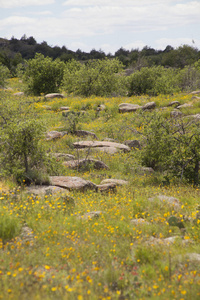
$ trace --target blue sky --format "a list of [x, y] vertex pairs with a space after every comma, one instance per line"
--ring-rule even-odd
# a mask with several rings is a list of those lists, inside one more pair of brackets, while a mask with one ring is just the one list
[[27, 37], [32, 36], [39, 42], [45, 41], [52, 46], [56, 45], [61, 46], [65, 45], [68, 49], [76, 51], [78, 49], [89, 52], [93, 49], [97, 50], [101, 49], [107, 53], [109, 52], [113, 53], [121, 47], [129, 50], [137, 48], [142, 49], [145, 45], [158, 49], [164, 49], [168, 45], [175, 47], [185, 44], [192, 45], [200, 49], [200, 0], [196, 1], [184, 0], [76, 0], [0, 0], [0, 37], [9, 39], [13, 36], [20, 39], [25, 33]]

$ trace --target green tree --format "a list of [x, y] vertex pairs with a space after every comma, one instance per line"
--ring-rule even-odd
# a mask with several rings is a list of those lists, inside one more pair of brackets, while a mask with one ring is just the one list
[[34, 59], [27, 61], [27, 65], [24, 74], [24, 80], [27, 85], [27, 92], [31, 94], [38, 95], [42, 94], [43, 93], [47, 93], [58, 92], [61, 85], [63, 79], [64, 71], [65, 64], [59, 60], [58, 59], [53, 61], [52, 58], [48, 57], [44, 57], [44, 55], [40, 54], [37, 53]]
[[3, 65], [0, 63], [0, 87], [4, 87], [6, 82], [6, 80], [9, 76], [9, 72], [8, 68]]
[[123, 66], [118, 59], [109, 60], [108, 58], [101, 60], [89, 60], [87, 63], [83, 64], [74, 60], [70, 61], [66, 66], [64, 78], [64, 87], [68, 93], [73, 93], [78, 95], [89, 96], [93, 95], [102, 96], [106, 96], [111, 95], [114, 93], [121, 93], [123, 88], [122, 84], [119, 83], [123, 80], [123, 76], [118, 73], [122, 71]]

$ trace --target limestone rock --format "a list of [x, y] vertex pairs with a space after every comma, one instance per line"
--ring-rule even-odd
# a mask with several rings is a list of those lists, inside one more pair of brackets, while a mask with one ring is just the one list
[[84, 148], [88, 148], [105, 147], [112, 147], [116, 148], [125, 152], [129, 152], [130, 150], [131, 149], [127, 146], [123, 144], [113, 142], [103, 141], [79, 141], [81, 142], [77, 142], [73, 143], [74, 147], [79, 149]]
[[65, 132], [51, 131], [49, 131], [46, 136], [47, 138], [47, 140], [52, 140], [57, 139], [62, 137], [67, 133]]
[[61, 160], [68, 161], [76, 159], [75, 158], [75, 156], [70, 154], [62, 153], [52, 153], [51, 155], [57, 159], [58, 160], [63, 159]]
[[67, 111], [71, 108], [70, 107], [65, 106], [58, 108], [62, 111]]
[[159, 199], [161, 202], [166, 203], [175, 207], [175, 208], [179, 208], [181, 207], [181, 203], [180, 202], [177, 198], [173, 197], [171, 197], [164, 195], [158, 195], [155, 197], [147, 199], [150, 201], [154, 201], [155, 199]]
[[177, 109], [172, 111], [171, 111], [170, 115], [172, 116], [170, 117], [176, 118], [181, 117], [183, 115], [182, 112]]
[[137, 219], [131, 219], [133, 220], [129, 221], [135, 225], [144, 225], [142, 224], [146, 225], [150, 225], [151, 224], [147, 221], [141, 218]]
[[181, 105], [179, 101], [174, 101], [170, 102], [167, 106], [170, 107], [171, 106], [176, 107], [180, 105]]
[[69, 193], [66, 189], [56, 186], [29, 186], [31, 187], [27, 187], [27, 189], [26, 189], [29, 194], [40, 195], [52, 195], [58, 193], [63, 193], [67, 194]]
[[130, 112], [134, 112], [141, 108], [142, 108], [142, 107], [136, 104], [126, 103], [122, 103], [120, 104], [119, 105], [119, 112], [121, 113]]
[[45, 98], [49, 99], [60, 98], [64, 98], [64, 95], [59, 93], [48, 93], [50, 94], [46, 94], [45, 97]]
[[89, 181], [83, 179], [79, 177], [63, 176], [51, 176], [50, 178], [51, 184], [57, 186], [70, 190], [79, 190], [83, 191], [93, 189], [97, 189], [97, 186], [93, 183]]
[[112, 179], [106, 179], [102, 180], [100, 184], [102, 185], [105, 184], [114, 184], [118, 186], [127, 185], [128, 183], [128, 181], [118, 179], [114, 179], [114, 178]]
[[24, 96], [24, 92], [17, 92], [12, 95], [16, 96]]
[[200, 94], [200, 90], [196, 90], [198, 91], [194, 91], [190, 93], [191, 95]]
[[109, 169], [109, 167], [103, 162], [102, 161], [90, 158], [88, 159], [74, 160], [63, 162], [63, 166], [64, 165], [72, 169], [84, 169], [90, 166], [94, 168], [95, 169], [99, 170], [104, 169]]
[[97, 190], [100, 192], [112, 192], [110, 191], [115, 192], [116, 190], [116, 184], [112, 183], [106, 183], [108, 184], [103, 184], [97, 185]]
[[189, 103], [184, 103], [186, 104], [180, 105], [176, 108], [178, 109], [187, 108], [189, 108], [193, 107], [193, 105]]
[[82, 137], [89, 136], [95, 139], [97, 139], [97, 137], [95, 133], [89, 131], [83, 130], [77, 130], [72, 133], [79, 137]]
[[140, 175], [151, 175], [153, 172], [154, 174], [154, 172], [153, 168], [149, 167], [144, 167], [140, 166], [135, 169], [136, 173], [138, 173]]
[[142, 107], [143, 110], [150, 110], [155, 108], [156, 107], [156, 103], [154, 102], [149, 102], [147, 103], [143, 106]]

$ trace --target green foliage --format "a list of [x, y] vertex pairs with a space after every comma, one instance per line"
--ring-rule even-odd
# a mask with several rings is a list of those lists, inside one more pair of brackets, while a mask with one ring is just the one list
[[122, 70], [123, 66], [118, 59], [108, 60], [110, 59], [104, 59], [102, 60], [91, 60], [84, 64], [82, 64], [74, 60], [70, 61], [66, 66], [64, 78], [64, 87], [68, 93], [73, 93], [77, 95], [89, 96], [93, 95], [100, 96], [109, 96], [114, 93], [118, 94], [122, 93], [123, 89], [121, 82], [123, 80], [123, 76], [118, 73]]
[[34, 180], [30, 179], [36, 175], [30, 176], [32, 170], [39, 169], [44, 166], [45, 156], [44, 149], [41, 140], [44, 135], [44, 127], [42, 123], [38, 120], [36, 115], [33, 110], [31, 110], [30, 104], [23, 100], [19, 101], [18, 103], [14, 103], [10, 100], [1, 99], [0, 106], [0, 121], [1, 127], [0, 131], [1, 135], [1, 140], [0, 161], [1, 171], [6, 174], [13, 174], [16, 179], [22, 178], [21, 180], [28, 178], [29, 182]]
[[178, 77], [179, 85], [181, 89], [186, 91], [190, 91], [194, 90], [199, 89], [200, 85], [200, 60], [199, 60], [194, 64], [189, 66], [183, 67], [185, 68], [179, 71]]
[[159, 66], [157, 67], [145, 67], [138, 71], [137, 71], [128, 77], [128, 92], [129, 96], [136, 95], [148, 94], [152, 95], [165, 94], [169, 94], [175, 91], [176, 91], [176, 71], [175, 71], [171, 69], [166, 69], [163, 67]]
[[173, 118], [166, 119], [160, 114], [157, 112], [152, 114], [144, 115], [143, 133], [147, 139], [147, 143], [140, 153], [141, 162], [145, 165], [160, 170], [165, 171], [173, 176], [184, 178], [195, 184], [199, 183], [200, 140], [200, 125], [198, 121], [187, 119], [171, 119]]
[[34, 59], [27, 61], [27, 66], [25, 70], [24, 76], [24, 80], [27, 85], [27, 92], [31, 94], [38, 95], [42, 94], [43, 93], [49, 93], [58, 92], [62, 82], [64, 73], [64, 68], [65, 64], [59, 60], [58, 59], [53, 61], [52, 58], [48, 57], [44, 57], [44, 55], [37, 53]]
[[6, 80], [9, 76], [9, 72], [8, 68], [2, 65], [0, 61], [0, 87], [4, 87], [6, 82]]
[[4, 210], [0, 210], [0, 239], [4, 242], [5, 242], [12, 239], [13, 238], [19, 233], [20, 227], [19, 221], [13, 215], [9, 215], [9, 213], [5, 212], [2, 211]]

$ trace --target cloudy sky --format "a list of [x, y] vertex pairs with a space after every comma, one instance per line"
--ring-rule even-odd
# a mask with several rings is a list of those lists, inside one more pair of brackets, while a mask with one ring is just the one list
[[94, 49], [113, 53], [121, 47], [131, 50], [137, 48], [142, 49], [145, 45], [158, 49], [164, 49], [168, 45], [175, 47], [185, 44], [192, 45], [200, 49], [200, 0], [193, 1], [187, 0], [0, 0], [0, 37], [9, 39], [13, 36], [20, 39], [25, 33], [27, 37], [32, 36], [39, 42], [45, 41], [52, 46], [56, 45], [61, 46], [65, 45], [68, 49], [76, 51], [78, 48], [88, 52]]

